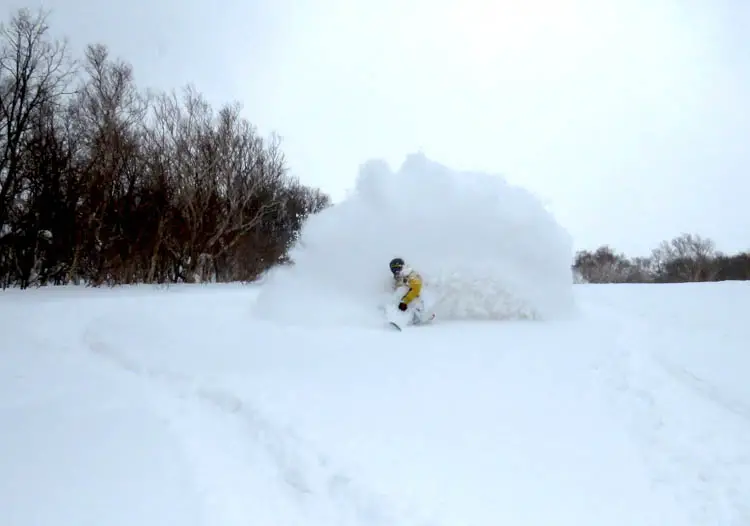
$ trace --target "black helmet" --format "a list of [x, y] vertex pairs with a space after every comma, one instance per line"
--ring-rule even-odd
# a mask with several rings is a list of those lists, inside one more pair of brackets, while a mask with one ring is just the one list
[[401, 272], [401, 271], [404, 267], [405, 263], [403, 259], [401, 258], [395, 258], [390, 261], [390, 262], [389, 266], [391, 271], [394, 275], [396, 275]]

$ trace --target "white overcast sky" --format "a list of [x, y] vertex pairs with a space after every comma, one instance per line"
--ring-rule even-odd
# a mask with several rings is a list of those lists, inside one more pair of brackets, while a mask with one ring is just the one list
[[409, 152], [421, 151], [448, 166], [497, 172], [539, 194], [574, 237], [577, 248], [593, 248], [606, 242], [631, 255], [645, 254], [660, 241], [688, 231], [712, 237], [724, 251], [750, 250], [750, 3], [745, 0], [374, 0], [46, 0], [41, 3], [0, 0], [7, 13], [19, 6], [52, 8], [52, 30], [68, 37], [76, 50], [93, 41], [106, 43], [115, 54], [133, 63], [139, 85], [171, 90], [193, 82], [215, 105], [238, 99], [262, 133], [279, 132], [294, 175], [339, 199], [353, 186], [359, 164], [372, 157], [386, 158], [395, 168]]

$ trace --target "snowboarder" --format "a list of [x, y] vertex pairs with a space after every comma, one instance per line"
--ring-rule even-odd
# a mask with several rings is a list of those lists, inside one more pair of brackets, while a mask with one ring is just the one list
[[389, 266], [394, 278], [393, 285], [394, 292], [401, 289], [403, 293], [398, 304], [398, 309], [403, 312], [410, 310], [412, 313], [412, 319], [414, 323], [421, 323], [432, 320], [435, 316], [434, 313], [426, 317], [424, 310], [424, 302], [421, 296], [423, 281], [421, 275], [406, 265], [403, 259], [398, 257], [391, 260]]

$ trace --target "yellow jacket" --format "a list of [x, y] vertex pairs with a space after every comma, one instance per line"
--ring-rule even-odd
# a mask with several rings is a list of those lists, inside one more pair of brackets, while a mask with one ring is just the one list
[[408, 304], [420, 295], [423, 283], [422, 277], [416, 272], [412, 270], [408, 270], [395, 280], [394, 288], [396, 289], [402, 286], [408, 287], [406, 294], [402, 297], [401, 301]]

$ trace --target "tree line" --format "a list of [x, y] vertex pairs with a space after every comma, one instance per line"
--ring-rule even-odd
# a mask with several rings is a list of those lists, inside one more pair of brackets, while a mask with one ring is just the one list
[[717, 250], [714, 242], [710, 239], [697, 235], [685, 233], [668, 241], [664, 241], [646, 257], [629, 258], [606, 245], [598, 248], [594, 252], [585, 250], [577, 252], [572, 268], [579, 281], [591, 283], [666, 283], [741, 280], [750, 280], [750, 252], [744, 252], [728, 255]]
[[0, 29], [0, 283], [2, 287], [78, 283], [97, 285], [253, 280], [271, 266], [285, 261], [288, 249], [295, 240], [306, 217], [330, 205], [329, 196], [290, 177], [278, 137], [263, 138], [242, 114], [238, 103], [227, 104], [216, 111], [195, 88], [188, 86], [178, 92], [153, 93], [137, 88], [131, 64], [112, 57], [104, 44], [90, 44], [81, 59], [72, 59], [65, 41], [51, 37], [46, 13], [20, 9]]

